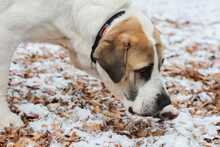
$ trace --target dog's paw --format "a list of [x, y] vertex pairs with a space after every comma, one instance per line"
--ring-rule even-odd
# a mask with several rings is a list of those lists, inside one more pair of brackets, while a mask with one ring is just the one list
[[1, 111], [0, 114], [0, 129], [5, 129], [3, 128], [11, 126], [16, 127], [20, 127], [24, 124], [23, 123], [19, 116], [9, 111], [10, 112], [4, 112], [4, 115]]

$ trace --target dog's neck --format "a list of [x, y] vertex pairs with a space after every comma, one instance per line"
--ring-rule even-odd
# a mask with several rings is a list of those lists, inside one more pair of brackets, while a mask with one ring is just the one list
[[[76, 27], [77, 31], [76, 29], [75, 31], [80, 34], [83, 40], [87, 42], [91, 48], [94, 43], [95, 39], [101, 27], [107, 20], [109, 18], [113, 15], [119, 11], [123, 9], [127, 9], [129, 6], [129, 0], [125, 0], [117, 1], [119, 0], [101, 1], [95, 1], [94, 4], [92, 2], [91, 4], [91, 0], [85, 0], [81, 1], [76, 1], [77, 4], [74, 5], [78, 7], [74, 9], [74, 23]], [[87, 3], [88, 3], [88, 5], [84, 4]], [[90, 2], [86, 2], [89, 1], [90, 1]]]

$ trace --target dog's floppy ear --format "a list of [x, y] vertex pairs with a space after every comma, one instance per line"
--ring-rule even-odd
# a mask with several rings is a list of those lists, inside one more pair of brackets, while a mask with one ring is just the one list
[[95, 57], [96, 55], [97, 60], [100, 65], [107, 73], [112, 80], [113, 81], [116, 83], [120, 82], [124, 75], [126, 66], [126, 63], [125, 63], [127, 59], [126, 54], [126, 46], [125, 48], [126, 43], [124, 42], [128, 41], [122, 36], [118, 36], [119, 39], [113, 38], [116, 36], [114, 35], [109, 35], [108, 37], [103, 39], [100, 43], [95, 52]]

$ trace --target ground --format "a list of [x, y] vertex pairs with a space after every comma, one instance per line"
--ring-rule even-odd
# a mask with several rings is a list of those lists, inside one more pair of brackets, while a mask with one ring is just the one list
[[25, 123], [24, 127], [18, 128], [9, 127], [1, 131], [0, 136], [0, 146], [14, 146], [18, 147], [29, 146], [41, 146], [60, 147], [64, 146], [81, 147], [143, 147], [147, 146], [158, 147], [198, 147], [202, 146], [209, 147], [220, 147], [220, 52], [220, 2], [217, 0], [187, 0], [183, 1], [173, 0], [150, 0], [148, 1], [140, 0], [135, 1], [149, 16], [161, 32], [163, 41], [166, 47], [165, 62], [162, 71], [164, 78], [164, 82], [172, 99], [173, 105], [179, 110], [179, 116], [173, 120], [162, 120], [148, 117], [144, 118], [127, 114], [119, 100], [112, 96], [101, 81], [85, 73], [74, 68], [70, 64], [68, 55], [64, 49], [58, 46], [49, 44], [29, 43], [20, 45], [15, 54], [11, 65], [10, 74], [10, 80], [8, 93], [9, 97], [8, 100], [11, 110], [19, 115]]

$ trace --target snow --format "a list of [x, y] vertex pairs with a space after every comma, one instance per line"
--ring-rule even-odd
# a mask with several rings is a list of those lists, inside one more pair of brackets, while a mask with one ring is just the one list
[[48, 115], [49, 113], [48, 109], [44, 106], [42, 105], [36, 105], [28, 103], [26, 104], [22, 104], [19, 106], [17, 106], [21, 108], [19, 109], [24, 113], [28, 115], [36, 115], [41, 118], [42, 118]]
[[[116, 101], [109, 93], [105, 91], [100, 81], [73, 67], [69, 63], [69, 59], [65, 51], [60, 47], [55, 45], [42, 43], [27, 43], [19, 46], [13, 60], [10, 71], [10, 85], [8, 95], [18, 110], [20, 116], [25, 115], [31, 118], [27, 123], [27, 128], [31, 128], [35, 132], [40, 132], [44, 133], [48, 132], [53, 136], [49, 147], [61, 147], [65, 145], [61, 138], [74, 132], [79, 138], [69, 144], [69, 146], [80, 147], [115, 147], [120, 146], [125, 147], [144, 146], [161, 147], [198, 147], [203, 146], [218, 147], [220, 144], [219, 130], [220, 116], [216, 113], [212, 113], [211, 107], [205, 107], [204, 103], [212, 104], [214, 99], [213, 93], [201, 90], [204, 86], [203, 81], [196, 81], [183, 76], [173, 76], [165, 75], [164, 79], [173, 100], [177, 101], [177, 107], [179, 114], [177, 118], [173, 120], [166, 120], [161, 122], [154, 118], [142, 118], [135, 116], [130, 116], [126, 113], [122, 116], [122, 120], [126, 122], [138, 121], [149, 122], [151, 127], [145, 128], [152, 131], [158, 129], [164, 130], [163, 135], [149, 135], [145, 137], [136, 137], [122, 134], [113, 130], [113, 126], [107, 124], [105, 111], [108, 107], [105, 103], [112, 103]], [[143, 11], [147, 12], [161, 32], [162, 39], [167, 49], [165, 55], [166, 59], [164, 68], [176, 66], [194, 68], [200, 63], [197, 69], [202, 75], [207, 76], [214, 73], [220, 73], [220, 67], [217, 63], [220, 59], [220, 22], [218, 21], [220, 17], [220, 0], [187, 0], [183, 1], [175, 0], [136, 0], [136, 4], [140, 6]], [[94, 100], [103, 99], [102, 104], [93, 101], [84, 93], [94, 93]], [[173, 111], [173, 107], [167, 107], [165, 111]], [[121, 104], [118, 102], [115, 108], [120, 108]], [[202, 111], [200, 115], [192, 111]], [[103, 105], [103, 109], [99, 110], [99, 105]], [[188, 52], [186, 48], [190, 48]], [[177, 88], [179, 92], [175, 92]]]
[[114, 133], [110, 132], [105, 132], [107, 133], [103, 133], [98, 135], [93, 135], [93, 136], [86, 134], [84, 139], [89, 140], [87, 141], [83, 141], [76, 143], [73, 144], [74, 147], [76, 146], [79, 147], [86, 147], [91, 146], [91, 147], [95, 146], [100, 147], [107, 146], [111, 147], [115, 147], [116, 144], [123, 145], [123, 147], [130, 147], [135, 146], [135, 143], [131, 140], [125, 136], [118, 135]]

